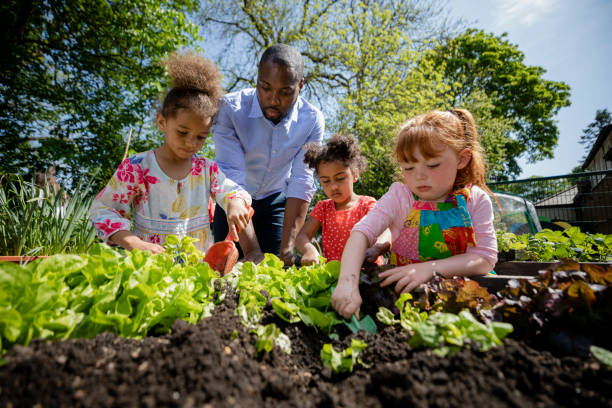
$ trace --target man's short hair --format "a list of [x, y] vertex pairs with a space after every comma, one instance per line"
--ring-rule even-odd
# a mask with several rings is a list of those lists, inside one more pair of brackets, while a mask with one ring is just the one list
[[276, 44], [267, 48], [262, 55], [259, 64], [260, 68], [265, 62], [269, 61], [285, 66], [294, 72], [298, 81], [303, 79], [303, 74], [304, 66], [303, 59], [299, 51], [293, 47], [285, 44]]

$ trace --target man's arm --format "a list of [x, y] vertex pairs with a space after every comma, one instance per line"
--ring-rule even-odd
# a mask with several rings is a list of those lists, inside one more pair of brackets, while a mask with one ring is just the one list
[[227, 102], [222, 100], [220, 109], [215, 117], [212, 130], [215, 149], [215, 161], [227, 177], [239, 185], [246, 190], [246, 170], [244, 150], [232, 121], [232, 106]]
[[287, 266], [292, 265], [293, 261], [293, 250], [297, 233], [300, 231], [303, 225], [308, 211], [309, 201], [305, 201], [294, 197], [288, 197], [286, 200], [283, 226], [280, 253], [280, 258], [284, 261]]

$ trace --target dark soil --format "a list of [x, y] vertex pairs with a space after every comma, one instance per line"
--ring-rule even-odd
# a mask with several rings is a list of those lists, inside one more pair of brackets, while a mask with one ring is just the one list
[[[379, 334], [358, 334], [369, 346], [363, 353], [363, 361], [374, 364], [369, 370], [360, 366], [351, 374], [333, 375], [329, 369], [322, 368], [319, 355], [322, 344], [330, 341], [304, 325], [287, 325], [269, 312], [264, 323], [275, 322], [292, 340], [292, 352], [290, 356], [277, 349], [259, 359], [254, 358], [254, 338], [234, 315], [235, 296], [228, 296], [224, 303], [216, 308], [212, 316], [194, 326], [177, 320], [171, 334], [135, 340], [104, 334], [95, 338], [53, 342], [33, 341], [29, 347], [14, 347], [3, 357], [8, 361], [0, 369], [0, 407], [121, 407], [144, 406], [215, 407], [219, 406], [262, 407], [268, 406], [323, 407], [426, 407], [565, 406], [588, 407], [612, 406], [612, 370], [591, 359], [556, 356], [546, 351], [539, 351], [520, 341], [508, 338], [502, 346], [485, 353], [464, 350], [449, 358], [438, 357], [429, 350], [412, 350], [406, 345], [407, 335], [393, 327], [384, 328]], [[336, 342], [336, 349], [345, 348], [351, 340], [347, 335], [342, 342]]]

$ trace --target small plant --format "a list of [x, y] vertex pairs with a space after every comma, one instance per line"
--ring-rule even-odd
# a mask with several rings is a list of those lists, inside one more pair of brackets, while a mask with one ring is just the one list
[[252, 330], [251, 332], [256, 334], [257, 338], [255, 345], [256, 352], [254, 356], [259, 357], [264, 353], [272, 350], [276, 346], [289, 355], [291, 352], [291, 342], [287, 335], [286, 335], [273, 323], [265, 325], [258, 325], [256, 329]]
[[516, 251], [516, 260], [544, 262], [563, 259], [571, 259], [580, 262], [605, 262], [612, 259], [612, 235], [583, 233], [578, 227], [572, 227], [563, 231], [553, 231], [546, 229], [533, 235], [528, 234], [518, 235], [501, 231], [497, 231], [498, 248], [500, 252]]
[[411, 336], [408, 343], [411, 347], [426, 347], [433, 348], [435, 353], [441, 356], [451, 355], [468, 346], [482, 351], [486, 351], [501, 344], [501, 340], [514, 330], [511, 324], [499, 322], [480, 323], [467, 309], [461, 311], [457, 314], [452, 313], [434, 312], [430, 313], [419, 310], [410, 304], [413, 295], [404, 292], [396, 302], [396, 306], [400, 311], [400, 319], [396, 319], [391, 311], [383, 307], [380, 308], [377, 317], [383, 323], [390, 325], [399, 323]]
[[367, 344], [361, 340], [351, 339], [351, 346], [340, 352], [336, 351], [331, 344], [328, 343], [323, 345], [320, 355], [321, 356], [322, 364], [325, 366], [331, 367], [333, 373], [352, 372], [356, 363], [360, 364], [367, 368], [371, 366], [366, 364], [359, 358], [359, 355], [363, 350], [367, 348]]

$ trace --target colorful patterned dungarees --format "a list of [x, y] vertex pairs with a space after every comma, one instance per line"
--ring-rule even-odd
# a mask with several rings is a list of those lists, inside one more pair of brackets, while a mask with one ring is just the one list
[[421, 201], [414, 195], [416, 201], [404, 222], [403, 226], [397, 239], [393, 242], [390, 259], [391, 264], [399, 266], [436, 259], [441, 259], [464, 253], [468, 247], [476, 246], [475, 236], [470, 215], [467, 209], [467, 201], [471, 192], [467, 187], [452, 192], [447, 200], [441, 203]]

